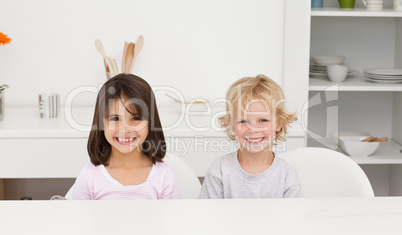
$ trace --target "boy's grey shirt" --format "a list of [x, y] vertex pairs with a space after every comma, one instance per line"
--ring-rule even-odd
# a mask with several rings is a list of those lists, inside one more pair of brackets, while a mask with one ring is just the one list
[[238, 160], [237, 151], [223, 156], [215, 161], [210, 167], [205, 177], [200, 194], [200, 199], [245, 198], [277, 198], [300, 197], [302, 196], [301, 185], [296, 172], [286, 161], [276, 156], [274, 157], [274, 161], [268, 169], [261, 173], [257, 174], [250, 174], [242, 169]]

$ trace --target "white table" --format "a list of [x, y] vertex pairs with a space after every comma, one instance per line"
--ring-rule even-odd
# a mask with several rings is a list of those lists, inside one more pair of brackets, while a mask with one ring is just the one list
[[160, 201], [0, 201], [0, 224], [1, 234], [130, 234], [184, 234], [188, 235], [199, 234], [228, 234], [232, 235], [241, 234], [289, 234], [293, 235], [304, 234], [314, 235], [329, 234], [343, 235], [348, 234], [359, 235], [401, 234], [402, 228], [402, 197], [393, 198], [330, 198], [272, 199], [238, 200], [182, 200]]

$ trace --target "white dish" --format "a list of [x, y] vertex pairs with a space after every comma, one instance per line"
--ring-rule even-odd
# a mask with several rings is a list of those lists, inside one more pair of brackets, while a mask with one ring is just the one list
[[385, 83], [401, 83], [402, 81], [402, 80], [389, 80], [379, 79], [381, 80], [374, 79], [363, 77], [363, 79], [370, 82]]
[[[328, 73], [322, 73], [312, 72], [310, 71], [309, 73], [310, 77], [319, 78], [325, 78], [329, 79], [328, 75], [326, 74]], [[349, 77], [351, 77], [357, 74], [357, 70], [352, 70], [354, 69], [348, 71], [347, 79]]]
[[360, 141], [370, 136], [347, 136], [343, 137], [339, 137], [341, 149], [342, 148], [348, 155], [353, 156], [368, 156], [374, 153], [377, 149], [380, 143], [381, 142], [362, 142]]
[[364, 73], [368, 74], [377, 75], [401, 75], [402, 77], [402, 69], [396, 68], [369, 68], [371, 69], [366, 69], [365, 68]]
[[313, 60], [315, 64], [322, 65], [330, 65], [339, 64], [343, 64], [345, 57], [343, 56], [312, 56], [312, 60]]
[[366, 74], [365, 72], [364, 76], [368, 78], [378, 79], [393, 80], [401, 80], [402, 78], [402, 76], [394, 76], [380, 75], [376, 75]]
[[369, 133], [364, 132], [350, 131], [342, 131], [338, 132], [334, 132], [330, 133], [331, 140], [336, 144], [339, 144], [339, 137], [356, 136], [369, 136]]

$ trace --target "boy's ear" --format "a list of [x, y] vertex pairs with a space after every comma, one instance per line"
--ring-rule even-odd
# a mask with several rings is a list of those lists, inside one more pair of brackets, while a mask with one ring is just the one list
[[276, 132], [279, 132], [282, 128], [282, 127], [281, 123], [277, 123], [276, 130]]

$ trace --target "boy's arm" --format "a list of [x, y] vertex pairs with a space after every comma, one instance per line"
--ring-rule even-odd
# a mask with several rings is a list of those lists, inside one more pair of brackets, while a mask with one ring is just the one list
[[283, 195], [284, 198], [292, 198], [303, 197], [301, 184], [297, 174], [295, 170], [292, 168], [290, 168], [287, 173], [286, 179], [285, 190], [284, 194]]

